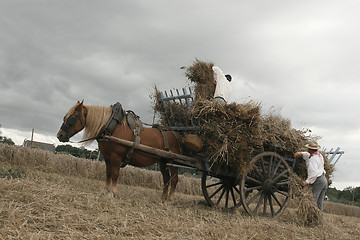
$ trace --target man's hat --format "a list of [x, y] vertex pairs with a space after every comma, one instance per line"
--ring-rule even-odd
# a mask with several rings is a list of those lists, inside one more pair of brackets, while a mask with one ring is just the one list
[[312, 141], [305, 145], [305, 147], [306, 147], [313, 150], [317, 150], [321, 148], [320, 147], [316, 141]]
[[232, 79], [231, 75], [227, 74], [225, 76], [230, 83]]

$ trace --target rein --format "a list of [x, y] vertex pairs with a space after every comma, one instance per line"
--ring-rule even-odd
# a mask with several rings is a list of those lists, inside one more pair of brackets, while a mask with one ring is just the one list
[[91, 138], [83, 140], [77, 142], [69, 141], [69, 143], [82, 143], [87, 141], [99, 139], [96, 137], [92, 137], [94, 138]]
[[[97, 136], [95, 137], [89, 138], [84, 140], [76, 141], [78, 142], [70, 141], [69, 139], [69, 143], [81, 143], [93, 140], [96, 140], [100, 138]], [[158, 124], [154, 124], [142, 123], [145, 125], [150, 126], [155, 128], [159, 126]], [[108, 134], [101, 134], [101, 138], [103, 138], [105, 136], [112, 136]]]

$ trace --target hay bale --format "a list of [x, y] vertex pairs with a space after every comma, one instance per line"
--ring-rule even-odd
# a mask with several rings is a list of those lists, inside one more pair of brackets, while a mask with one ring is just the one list
[[214, 82], [214, 79], [212, 67], [213, 67], [215, 63], [202, 61], [196, 58], [192, 65], [186, 68], [185, 76], [192, 82], [196, 84], [204, 84], [206, 85]]
[[214, 65], [214, 63], [210, 62], [201, 61], [197, 59], [196, 59], [191, 66], [187, 67], [186, 70], [185, 75], [191, 82], [195, 84], [195, 95], [196, 99], [209, 99], [213, 98], [215, 92], [215, 88], [216, 86], [214, 83], [215, 80], [212, 68]]
[[320, 226], [323, 222], [323, 215], [315, 203], [313, 198], [313, 194], [310, 187], [302, 187], [300, 184], [302, 180], [298, 175], [294, 174], [290, 177], [290, 184], [292, 191], [292, 199], [295, 201], [298, 208], [296, 213], [297, 217], [297, 221], [299, 225], [311, 227]]

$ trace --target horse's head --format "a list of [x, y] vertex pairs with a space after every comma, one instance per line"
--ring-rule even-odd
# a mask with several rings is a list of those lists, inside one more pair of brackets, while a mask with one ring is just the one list
[[76, 105], [71, 108], [65, 116], [63, 122], [60, 129], [57, 134], [57, 138], [62, 142], [68, 142], [70, 138], [83, 129], [84, 129], [86, 122], [86, 109], [83, 104], [83, 101], [81, 102], [78, 101]]

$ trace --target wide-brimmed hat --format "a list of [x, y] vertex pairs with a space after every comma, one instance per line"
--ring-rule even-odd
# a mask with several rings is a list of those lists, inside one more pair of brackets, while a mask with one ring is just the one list
[[225, 76], [228, 81], [231, 82], [232, 78], [232, 76], [228, 74], [225, 75]]
[[313, 150], [317, 150], [321, 148], [320, 147], [316, 141], [312, 141], [305, 145], [305, 147], [306, 147]]

